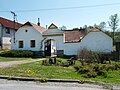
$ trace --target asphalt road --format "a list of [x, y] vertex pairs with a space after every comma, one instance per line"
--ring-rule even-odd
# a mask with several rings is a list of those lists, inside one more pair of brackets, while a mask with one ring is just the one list
[[71, 83], [50, 83], [52, 82], [46, 83], [32, 82], [28, 81], [30, 82], [24, 81], [13, 81], [11, 80], [7, 81], [9, 80], [0, 79], [0, 90], [106, 90], [108, 89], [103, 89], [103, 87], [101, 86], [95, 85], [85, 84]]

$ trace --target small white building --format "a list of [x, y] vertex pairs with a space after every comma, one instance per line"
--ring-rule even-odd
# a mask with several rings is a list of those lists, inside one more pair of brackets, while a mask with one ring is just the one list
[[77, 55], [78, 53], [78, 51], [83, 50], [81, 49], [85, 48], [92, 51], [110, 52], [112, 51], [112, 38], [107, 35], [101, 31], [97, 29], [93, 29], [91, 32], [87, 33], [86, 33], [84, 29], [80, 29], [66, 30], [60, 30], [56, 25], [52, 24], [46, 29], [40, 26], [33, 24], [29, 22], [28, 22], [18, 29], [18, 30], [15, 34], [15, 44], [12, 40], [12, 49], [17, 50], [25, 50], [40, 51], [41, 54], [41, 51], [43, 55], [48, 56], [52, 55], [53, 54], [57, 54], [58, 56], [69, 55]]
[[15, 42], [13, 42], [13, 37], [12, 40], [12, 49], [15, 50], [25, 50], [40, 51], [41, 49], [41, 44], [43, 39], [42, 34], [46, 29], [35, 24], [28, 22], [25, 23], [25, 24], [21, 26], [15, 34]]
[[22, 24], [9, 20], [4, 18], [0, 17], [0, 49], [11, 49], [11, 37], [14, 36], [14, 35], [18, 28], [20, 28], [20, 27]]

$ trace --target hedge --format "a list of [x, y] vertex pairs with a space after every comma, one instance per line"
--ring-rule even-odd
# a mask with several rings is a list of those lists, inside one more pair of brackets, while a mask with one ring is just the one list
[[11, 50], [9, 51], [5, 51], [0, 53], [0, 56], [5, 57], [33, 57], [34, 53], [32, 51], [28, 50]]

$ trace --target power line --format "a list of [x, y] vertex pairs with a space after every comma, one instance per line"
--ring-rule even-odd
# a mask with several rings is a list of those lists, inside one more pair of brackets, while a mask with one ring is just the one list
[[[89, 5], [76, 7], [68, 7], [60, 8], [56, 8], [44, 9], [40, 9], [26, 10], [13, 10], [16, 12], [34, 12], [41, 11], [45, 11], [58, 10], [63, 10], [72, 9], [76, 9], [89, 8], [102, 7], [107, 6], [120, 5], [120, 3], [112, 3], [110, 4], [105, 4], [93, 5]], [[9, 11], [0, 11], [1, 12], [11, 12]]]

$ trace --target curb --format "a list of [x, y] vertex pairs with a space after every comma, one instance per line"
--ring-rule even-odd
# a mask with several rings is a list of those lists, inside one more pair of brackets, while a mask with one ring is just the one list
[[[4, 79], [13, 80], [26, 81], [40, 81], [42, 78], [34, 78], [22, 77], [18, 77], [6, 76], [0, 75], [0, 79]], [[47, 81], [48, 82], [62, 82], [75, 83], [79, 83], [79, 80], [75, 80], [65, 79], [47, 79], [45, 78]], [[44, 79], [44, 78], [43, 78], [43, 79]]]
[[[86, 83], [91, 84], [102, 86], [103, 86], [104, 89], [108, 89], [113, 90], [113, 86], [110, 84], [105, 84], [107, 83], [93, 81], [87, 80], [78, 80], [64, 79], [53, 79], [39, 78], [34, 78], [22, 77], [18, 77], [6, 76], [0, 75], [0, 79], [14, 80], [23, 81], [40, 81], [41, 83], [50, 82], [55, 82], [68, 83], [77, 83], [82, 84]], [[42, 80], [42, 81], [41, 82], [41, 80]], [[43, 81], [44, 80], [46, 81]]]

